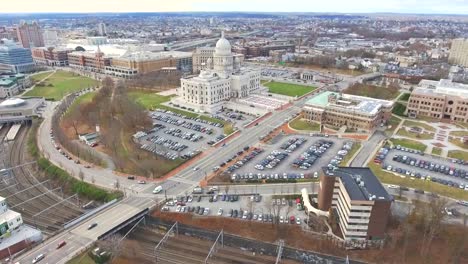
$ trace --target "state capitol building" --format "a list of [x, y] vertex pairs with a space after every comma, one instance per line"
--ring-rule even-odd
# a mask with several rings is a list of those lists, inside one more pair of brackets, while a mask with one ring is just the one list
[[200, 111], [212, 113], [222, 108], [223, 103], [233, 98], [244, 98], [255, 93], [260, 93], [262, 89], [260, 85], [260, 71], [243, 68], [241, 60], [238, 56], [234, 56], [231, 51], [231, 46], [228, 40], [225, 38], [223, 33], [220, 39], [217, 41], [213, 57], [207, 59], [205, 69], [201, 71], [198, 76], [190, 77], [181, 79], [181, 87], [177, 89], [178, 97], [174, 99], [174, 102]]

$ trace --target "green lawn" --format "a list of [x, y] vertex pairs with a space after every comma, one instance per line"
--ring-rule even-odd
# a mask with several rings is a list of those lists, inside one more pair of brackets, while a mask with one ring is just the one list
[[433, 126], [423, 123], [415, 121], [407, 120], [405, 120], [403, 124], [403, 126], [410, 127], [419, 127], [431, 132], [436, 132], [436, 130]]
[[51, 74], [53, 72], [51, 71], [46, 71], [48, 72], [43, 72], [35, 74], [30, 76], [32, 80], [36, 81], [40, 81]]
[[433, 155], [438, 155], [440, 156], [442, 152], [442, 148], [437, 147], [433, 147], [432, 152]]
[[272, 93], [284, 95], [293, 97], [297, 96], [301, 96], [310, 92], [316, 89], [316, 88], [317, 87], [294, 84], [277, 82], [271, 81], [273, 82], [266, 83], [263, 85], [269, 88], [269, 92]]
[[453, 131], [448, 135], [452, 136], [461, 137], [468, 136], [468, 131]]
[[409, 93], [402, 93], [398, 98], [399, 101], [403, 101], [407, 102], [408, 101], [411, 94]]
[[455, 188], [425, 180], [415, 179], [414, 180], [409, 177], [403, 178], [383, 170], [382, 170], [380, 166], [372, 162], [367, 165], [379, 179], [382, 183], [399, 185], [422, 190], [433, 193], [436, 193], [443, 196], [464, 200], [468, 199], [468, 192], [460, 189], [459, 188]]
[[448, 157], [451, 158], [466, 160], [468, 160], [468, 153], [467, 151], [453, 150], [448, 152]]
[[224, 124], [226, 125], [227, 122], [222, 120], [210, 117], [211, 116], [201, 115], [197, 113], [181, 110], [177, 108], [169, 107], [161, 104], [170, 101], [171, 96], [164, 96], [154, 93], [143, 91], [129, 91], [129, 96], [134, 99], [134, 100], [145, 108], [149, 110], [153, 110], [157, 108], [163, 109], [171, 111], [175, 113], [182, 114], [189, 117], [197, 117], [203, 120]]
[[465, 128], [468, 129], [468, 123], [464, 122], [456, 122], [455, 124], [461, 128]]
[[427, 147], [425, 144], [413, 140], [407, 139], [399, 139], [393, 138], [389, 140], [396, 146], [397, 145], [399, 145], [403, 147], [410, 148], [415, 150], [419, 150], [423, 152], [424, 152]]
[[386, 134], [388, 135], [392, 135], [392, 134], [398, 126], [402, 119], [401, 119], [397, 117], [392, 115], [390, 119], [388, 121], [388, 126], [390, 126], [391, 127], [386, 129]]
[[398, 102], [397, 101], [394, 105], [393, 110], [392, 108], [392, 113], [398, 115], [398, 116], [402, 116], [404, 117], [405, 115], [406, 107], [405, 105]]
[[289, 126], [293, 129], [297, 130], [312, 131], [320, 131], [320, 124], [315, 122], [309, 122], [304, 119], [300, 118], [296, 118], [289, 123]]
[[[65, 95], [87, 88], [97, 86], [99, 82], [90, 78], [83, 76], [77, 75], [69, 72], [63, 71], [58, 71], [43, 82], [36, 84], [35, 88], [34, 88], [26, 93], [25, 96], [39, 96], [44, 97], [49, 99], [58, 100], [62, 99]], [[44, 73], [40, 73], [32, 78], [43, 78], [48, 74]]]
[[96, 94], [96, 92], [91, 92], [87, 93], [78, 97], [68, 109], [66, 113], [67, 116], [69, 113], [73, 113], [78, 106], [83, 104], [91, 102], [94, 97]]
[[459, 138], [451, 138], [453, 139], [449, 139], [449, 142], [463, 149], [468, 149], [468, 144], [464, 144]]
[[353, 145], [353, 147], [351, 149], [342, 161], [342, 163], [341, 161], [342, 166], [346, 166], [350, 165], [348, 164], [350, 160], [361, 147], [361, 143], [359, 142], [355, 142]]
[[434, 138], [434, 134], [422, 133], [416, 133], [405, 130], [407, 129], [402, 128], [398, 130], [397, 135], [401, 135], [402, 136], [411, 138], [416, 139], [425, 139], [427, 140], [432, 139]]

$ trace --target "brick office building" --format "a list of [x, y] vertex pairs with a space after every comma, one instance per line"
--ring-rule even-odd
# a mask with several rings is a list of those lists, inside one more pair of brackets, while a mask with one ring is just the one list
[[389, 195], [378, 179], [369, 168], [351, 167], [340, 167], [335, 170], [328, 170], [328, 168], [323, 168], [320, 178], [318, 200], [318, 209], [325, 211], [333, 211], [337, 218], [340, 229], [345, 240], [381, 240], [384, 236], [390, 214], [390, 209], [393, 197]]

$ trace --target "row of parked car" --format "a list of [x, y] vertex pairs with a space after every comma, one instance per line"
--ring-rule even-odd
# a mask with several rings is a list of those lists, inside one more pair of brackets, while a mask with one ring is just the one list
[[[303, 173], [272, 173], [268, 174], [262, 173], [245, 173], [237, 174], [235, 173], [231, 175], [231, 181], [241, 181], [246, 180], [244, 181], [253, 180], [260, 180], [264, 179], [269, 180], [279, 180], [298, 179], [304, 179], [307, 175]], [[318, 178], [318, 173], [313, 173], [315, 174], [310, 174], [309, 178], [310, 177]]]
[[286, 152], [289, 153], [293, 152], [295, 150], [307, 141], [307, 139], [303, 138], [291, 138], [286, 142], [281, 145], [280, 148]]
[[174, 113], [172, 111], [161, 109], [156, 109], [157, 112], [163, 113], [178, 117], [188, 120], [190, 120], [201, 123], [221, 128], [225, 126], [221, 123], [204, 120], [199, 118], [191, 117], [186, 116], [182, 114]]
[[303, 153], [296, 159], [293, 161], [292, 166], [297, 168], [298, 167], [301, 169], [306, 170], [310, 168], [320, 156], [328, 150], [333, 144], [334, 143], [330, 141], [320, 140], [311, 146]]
[[418, 159], [411, 156], [401, 155], [394, 155], [392, 159], [394, 161], [421, 168], [427, 170], [436, 172], [468, 180], [468, 171], [463, 169], [459, 169], [454, 167], [436, 163], [425, 160]]
[[278, 164], [289, 156], [289, 154], [278, 150], [273, 150], [267, 157], [254, 166], [254, 168], [258, 170], [271, 169], [275, 168]]
[[180, 129], [176, 128], [169, 128], [171, 129], [167, 129], [163, 132], [166, 134], [183, 139], [194, 142], [198, 142], [198, 141], [203, 139], [203, 136], [199, 134], [191, 132], [184, 132]]
[[[219, 208], [216, 213], [217, 216], [224, 216], [233, 218], [237, 218], [245, 220], [249, 220], [266, 223], [271, 223], [273, 222], [278, 223], [287, 224], [287, 223], [300, 225], [302, 223], [300, 217], [290, 216], [282, 216], [276, 217], [272, 214], [260, 213], [255, 213], [244, 210], [230, 209], [225, 211], [223, 208]], [[208, 216], [211, 212], [209, 207], [193, 206], [184, 206], [178, 205], [175, 210], [175, 212], [186, 213], [191, 213]], [[169, 207], [165, 206], [160, 210], [165, 211], [170, 211]]]
[[[227, 168], [226, 171], [230, 173], [243, 166], [243, 165], [247, 163], [264, 150], [259, 148], [254, 148], [252, 152], [248, 155], [247, 155], [242, 159]], [[240, 150], [230, 158], [220, 164], [219, 167], [224, 167], [228, 163], [234, 160], [241, 155], [246, 151], [247, 151], [251, 148], [249, 146], [245, 146], [242, 150]]]
[[[381, 164], [382, 169], [383, 169], [396, 173], [423, 180], [426, 180], [446, 185], [451, 187], [463, 189], [468, 190], [468, 188], [465, 184], [456, 182], [438, 177], [431, 176], [427, 174], [425, 175], [415, 170], [413, 170], [392, 166], [383, 162], [389, 153], [391, 148], [387, 147], [382, 147], [378, 152], [374, 160], [375, 163]], [[399, 158], [397, 154], [396, 156], [394, 156], [396, 162], [401, 159], [401, 162], [406, 164], [409, 156], [401, 155], [400, 154], [401, 158]], [[420, 162], [417, 167], [415, 164], [416, 158], [411, 158], [408, 165], [420, 168]], [[403, 161], [403, 157], [406, 157], [404, 163]], [[413, 165], [411, 165], [411, 161], [414, 161]], [[427, 165], [424, 163], [423, 168]], [[430, 162], [429, 167], [430, 169]]]
[[154, 135], [147, 139], [151, 142], [157, 145], [163, 146], [169, 149], [180, 152], [181, 151], [182, 151], [189, 147], [188, 146], [184, 144], [178, 142], [171, 139], [166, 138], [156, 135]]

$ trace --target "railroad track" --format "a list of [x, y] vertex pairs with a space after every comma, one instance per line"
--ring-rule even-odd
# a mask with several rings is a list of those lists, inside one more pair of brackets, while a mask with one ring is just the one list
[[[19, 131], [15, 141], [8, 143], [9, 155], [8, 160], [4, 163], [9, 167], [15, 167], [11, 172], [11, 176], [8, 181], [4, 179], [0, 183], [0, 194], [7, 198], [8, 204], [16, 211], [21, 213], [25, 223], [39, 228], [46, 235], [52, 235], [63, 228], [63, 224], [79, 216], [83, 211], [77, 206], [68, 201], [64, 201], [60, 196], [52, 192], [46, 187], [40, 184], [34, 176], [31, 170], [31, 165], [22, 166], [26, 161], [23, 155], [26, 150], [25, 148], [28, 134], [30, 127], [25, 124]], [[51, 208], [36, 216], [35, 215], [48, 208]], [[63, 202], [60, 204], [56, 203]], [[26, 191], [21, 191], [27, 189]]]
[[[197, 239], [181, 235], [171, 237], [167, 240], [158, 252], [158, 263], [170, 264], [203, 263], [212, 245], [213, 241]], [[144, 264], [154, 263], [155, 257], [154, 252], [154, 248], [158, 242], [162, 239], [163, 235], [147, 228], [136, 228], [128, 237], [126, 241], [130, 243], [122, 245], [122, 250], [120, 258], [123, 260], [128, 259]], [[220, 247], [214, 255], [210, 258], [209, 263], [218, 264], [269, 264], [275, 262], [275, 258], [268, 256], [254, 256], [249, 252], [245, 252], [235, 248], [229, 247]]]

